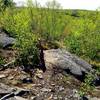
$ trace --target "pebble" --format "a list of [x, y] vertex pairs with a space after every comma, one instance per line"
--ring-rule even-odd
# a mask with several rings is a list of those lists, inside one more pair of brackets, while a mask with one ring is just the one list
[[63, 91], [64, 89], [61, 85], [59, 88], [59, 91]]
[[52, 98], [55, 100], [59, 100], [58, 99], [56, 96]]
[[51, 89], [42, 88], [41, 91], [44, 92], [51, 92]]
[[15, 96], [15, 99], [18, 100], [27, 100], [27, 99], [17, 96]]
[[7, 76], [3, 74], [1, 76], [0, 74], [0, 79], [5, 78]]
[[31, 100], [35, 100], [36, 98], [36, 96], [32, 96], [31, 99]]
[[41, 74], [37, 74], [36, 77], [40, 79], [43, 79], [43, 75]]
[[9, 76], [8, 79], [11, 80], [15, 78], [13, 76]]

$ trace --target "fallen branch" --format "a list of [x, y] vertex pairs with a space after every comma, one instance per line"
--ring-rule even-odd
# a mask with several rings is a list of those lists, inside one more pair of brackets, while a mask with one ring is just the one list
[[11, 94], [8, 94], [2, 97], [0, 100], [6, 100], [11, 97], [14, 97], [14, 93], [9, 93]]
[[12, 60], [12, 61], [4, 65], [1, 65], [0, 68], [1, 66], [0, 71], [4, 70], [8, 68], [8, 66], [10, 66], [14, 64], [16, 60]]
[[7, 67], [15, 63], [15, 60], [12, 60], [12, 61], [4, 65], [4, 67]]

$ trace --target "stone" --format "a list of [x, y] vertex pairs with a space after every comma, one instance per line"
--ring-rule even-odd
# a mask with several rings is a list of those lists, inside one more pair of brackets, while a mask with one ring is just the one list
[[13, 76], [9, 76], [8, 79], [11, 80], [15, 78]]
[[14, 90], [15, 89], [10, 87], [6, 85], [5, 85], [2, 83], [0, 83], [0, 95], [3, 95], [12, 93]]
[[[28, 95], [31, 93], [31, 91], [27, 89], [19, 88], [18, 87], [9, 87], [8, 85], [4, 85], [3, 83], [0, 83], [0, 96], [1, 97], [0, 100], [6, 100], [7, 99], [7, 100], [10, 100], [11, 99], [11, 100], [16, 100], [15, 97], [21, 98], [21, 96]], [[24, 98], [21, 99], [17, 99], [17, 100], [24, 100]], [[11, 98], [12, 98], [12, 99]]]
[[32, 100], [36, 100], [36, 96], [32, 96], [31, 99]]
[[7, 76], [3, 74], [1, 74], [0, 77], [0, 79], [5, 78]]
[[27, 99], [17, 96], [13, 97], [17, 100], [27, 100]]
[[51, 89], [42, 88], [41, 91], [44, 92], [51, 92]]
[[15, 96], [23, 96], [24, 94], [28, 94], [32, 91], [25, 89], [19, 88], [17, 87], [15, 92], [14, 93]]
[[56, 96], [53, 97], [54, 100], [58, 100], [58, 97]]
[[46, 66], [47, 67], [51, 66], [50, 65], [59, 69], [65, 70], [63, 71], [69, 70], [71, 74], [72, 73], [74, 75], [80, 75], [78, 76], [83, 75], [83, 71], [84, 73], [88, 73], [92, 71], [93, 71], [92, 66], [88, 63], [82, 59], [73, 54], [72, 54], [69, 52], [63, 49], [53, 49], [49, 50], [45, 50], [44, 53], [44, 58]]
[[10, 37], [4, 33], [0, 34], [0, 46], [4, 48], [10, 45], [16, 44], [15, 43], [16, 39], [15, 39], [11, 37]]
[[89, 95], [88, 95], [85, 97], [89, 100], [100, 100], [100, 98], [96, 97], [93, 97]]
[[59, 88], [59, 91], [64, 91], [64, 89], [61, 85]]
[[42, 79], [43, 79], [43, 71], [38, 69], [37, 68], [35, 75], [37, 78]]
[[41, 74], [37, 74], [36, 77], [40, 79], [43, 79], [43, 75]]
[[80, 96], [78, 92], [78, 90], [74, 89], [72, 90], [73, 98], [80, 100]]

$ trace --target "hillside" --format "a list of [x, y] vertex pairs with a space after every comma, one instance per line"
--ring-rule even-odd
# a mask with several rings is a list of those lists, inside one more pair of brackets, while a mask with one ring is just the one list
[[14, 3], [9, 1], [6, 5], [2, 0], [2, 5], [0, 1], [0, 61], [0, 100], [100, 100], [100, 42], [100, 11], [77, 10], [71, 9], [73, 10], [64, 10], [59, 7], [56, 2], [50, 2], [47, 6], [47, 8], [43, 8], [39, 5], [34, 4], [29, 1], [27, 7], [15, 7]]

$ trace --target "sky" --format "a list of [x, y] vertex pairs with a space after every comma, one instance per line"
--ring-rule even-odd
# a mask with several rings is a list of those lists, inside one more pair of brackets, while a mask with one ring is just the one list
[[[100, 8], [100, 0], [55, 0], [61, 4], [62, 8], [67, 9], [79, 9], [92, 10], [96, 10], [99, 6]], [[14, 0], [15, 3], [17, 3], [17, 5], [22, 5], [28, 0]], [[44, 6], [46, 2], [50, 1], [52, 0], [36, 0], [43, 6]]]

